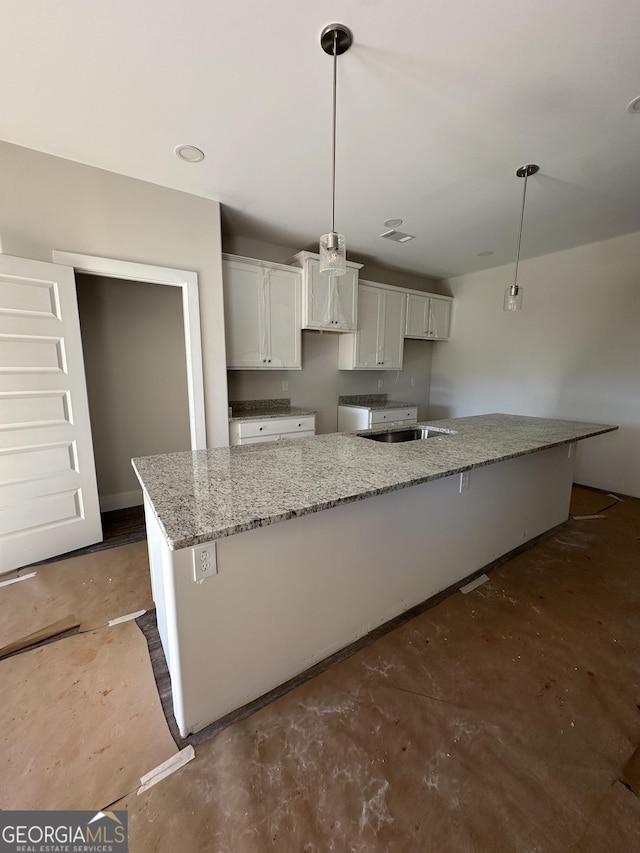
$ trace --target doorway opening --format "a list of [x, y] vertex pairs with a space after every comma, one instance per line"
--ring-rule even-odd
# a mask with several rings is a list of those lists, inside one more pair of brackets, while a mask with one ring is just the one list
[[142, 493], [130, 463], [131, 457], [205, 447], [204, 399], [197, 283], [196, 273], [55, 251], [54, 262], [74, 267], [82, 334], [86, 377], [101, 511], [106, 512], [142, 504]]

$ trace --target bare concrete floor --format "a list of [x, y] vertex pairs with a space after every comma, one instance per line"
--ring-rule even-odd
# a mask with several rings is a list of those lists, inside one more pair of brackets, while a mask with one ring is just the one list
[[[618, 501], [601, 492], [574, 489], [573, 519], [552, 535], [490, 573], [490, 580], [467, 595], [458, 593], [204, 743], [197, 743], [195, 760], [139, 796], [133, 754], [159, 745], [168, 732], [151, 726], [151, 716], [142, 714], [126, 769], [130, 776], [116, 804], [109, 803], [110, 775], [101, 780], [91, 735], [93, 718], [70, 724], [61, 712], [78, 713], [75, 700], [54, 689], [40, 731], [24, 739], [24, 757], [7, 776], [2, 808], [44, 807], [42, 784], [58, 797], [88, 777], [96, 781], [93, 808], [128, 808], [131, 853], [181, 853], [344, 852], [531, 853], [633, 853], [640, 850], [640, 799], [618, 780], [640, 737], [640, 499]], [[144, 554], [116, 573], [126, 549], [115, 549], [77, 560], [106, 560], [104, 569], [81, 562], [42, 567], [42, 575], [4, 589], [3, 607], [26, 613], [32, 609], [44, 625], [59, 619], [60, 600], [49, 591], [56, 572], [79, 587], [65, 598], [82, 629], [87, 612], [102, 614], [97, 631], [54, 640], [60, 658], [75, 661], [73, 643], [89, 642], [93, 654], [81, 657], [100, 706], [101, 733], [119, 750], [131, 732], [126, 715], [104, 699], [117, 686], [126, 709], [136, 700], [158, 702], [151, 677], [140, 698], [140, 678], [125, 678], [118, 660], [101, 676], [97, 669], [99, 635], [109, 641], [105, 619], [148, 606], [148, 566]], [[0, 757], [7, 768], [15, 744], [10, 727], [41, 711], [42, 697], [35, 665], [47, 647], [0, 661], [3, 673], [23, 662], [26, 676], [12, 688]], [[62, 730], [73, 740], [74, 762], [45, 762], [49, 775], [30, 786], [28, 772]], [[79, 684], [72, 665], [59, 676]], [[23, 623], [23, 633], [33, 635], [33, 625]], [[122, 665], [133, 652], [121, 652]], [[20, 619], [11, 623], [20, 634]]]
[[504, 851], [593, 853], [640, 850], [640, 799], [617, 780], [640, 738], [640, 501], [628, 498], [621, 503], [593, 491], [576, 489], [572, 513], [603, 517], [571, 521], [550, 537], [491, 573], [489, 581], [467, 595], [457, 594], [199, 747], [194, 761], [141, 796], [132, 793], [114, 807], [128, 809], [132, 851], [209, 851], [235, 853], [310, 851], [434, 851], [438, 853], [497, 853]]

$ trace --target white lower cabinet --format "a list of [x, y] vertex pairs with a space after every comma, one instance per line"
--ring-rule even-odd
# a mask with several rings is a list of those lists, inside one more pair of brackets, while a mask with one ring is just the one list
[[305, 438], [315, 435], [315, 415], [303, 415], [297, 418], [285, 417], [268, 418], [249, 421], [232, 421], [229, 428], [231, 445], [239, 445], [259, 443], [289, 438]]
[[295, 268], [242, 257], [223, 255], [223, 275], [227, 369], [301, 369], [301, 271]]
[[358, 289], [358, 331], [354, 334], [343, 335], [339, 342], [339, 369], [348, 370], [361, 369], [384, 370], [398, 370], [402, 368], [406, 315], [406, 291], [397, 288], [370, 282], [360, 282]]
[[450, 332], [450, 314], [452, 298], [448, 297], [438, 297], [421, 293], [417, 291], [407, 291], [407, 307], [405, 337], [417, 339], [440, 340], [448, 340]]
[[413, 406], [402, 407], [399, 403], [398, 408], [391, 408], [377, 409], [373, 407], [369, 408], [362, 406], [351, 406], [347, 404], [340, 404], [338, 408], [338, 432], [351, 431], [369, 429], [369, 428], [402, 425], [407, 425], [417, 422], [418, 406]]

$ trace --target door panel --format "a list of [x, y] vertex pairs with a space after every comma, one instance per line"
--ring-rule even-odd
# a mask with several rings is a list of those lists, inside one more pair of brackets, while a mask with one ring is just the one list
[[385, 369], [401, 369], [403, 361], [404, 338], [406, 319], [406, 302], [404, 293], [387, 290], [384, 294], [385, 298], [384, 325], [384, 356], [383, 361]]
[[346, 273], [342, 276], [337, 277], [335, 283], [335, 301], [333, 314], [336, 321], [336, 327], [340, 329], [356, 331], [357, 327], [357, 298], [358, 294], [357, 275], [356, 271], [351, 269], [347, 269]]
[[0, 573], [101, 541], [102, 535], [73, 269], [69, 267], [0, 255]]
[[308, 285], [306, 297], [307, 301], [307, 325], [317, 328], [325, 328], [331, 326], [330, 294], [331, 278], [320, 274], [319, 269], [319, 262], [314, 259], [307, 260], [308, 268]]
[[410, 293], [407, 298], [407, 306], [406, 327], [405, 336], [417, 338], [428, 338], [429, 320], [428, 314], [429, 298]]
[[429, 299], [430, 307], [429, 328], [431, 337], [445, 339], [449, 337], [450, 303], [449, 301], [434, 299]]
[[267, 331], [265, 323], [266, 300], [264, 276], [264, 270], [259, 266], [226, 259], [223, 263], [225, 325], [227, 360], [227, 368], [251, 368], [265, 366], [267, 357]]
[[291, 369], [301, 368], [301, 304], [300, 300], [301, 274], [294, 270], [271, 269], [268, 274], [269, 340], [270, 347], [269, 356], [269, 366]]
[[381, 300], [382, 295], [380, 290], [366, 285], [359, 285], [358, 292], [358, 333], [356, 337], [356, 353], [355, 364], [356, 368], [376, 368], [381, 360], [380, 349], [379, 323], [382, 310]]

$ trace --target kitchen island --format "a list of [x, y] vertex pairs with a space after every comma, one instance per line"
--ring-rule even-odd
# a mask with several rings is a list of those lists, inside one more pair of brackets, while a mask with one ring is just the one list
[[438, 432], [428, 440], [386, 444], [369, 440], [362, 434], [332, 434], [274, 443], [170, 454], [132, 460], [144, 493], [153, 594], [161, 639], [172, 681], [174, 712], [181, 734], [193, 732], [262, 695], [385, 622], [474, 573], [515, 548], [567, 520], [576, 441], [613, 430], [614, 426], [504, 415], [487, 415], [430, 422]]

